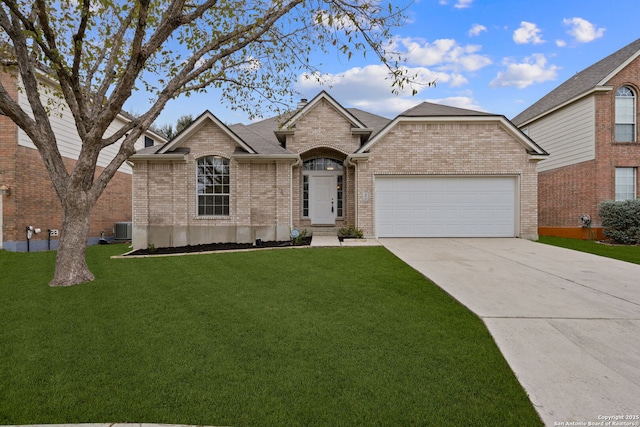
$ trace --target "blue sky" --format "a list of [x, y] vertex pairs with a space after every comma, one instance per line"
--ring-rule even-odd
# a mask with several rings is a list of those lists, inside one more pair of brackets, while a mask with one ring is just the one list
[[[393, 96], [383, 67], [370, 56], [368, 61], [360, 58], [347, 61], [335, 55], [323, 58], [323, 70], [331, 84], [322, 86], [301, 78], [294, 89], [304, 98], [312, 98], [324, 89], [345, 107], [356, 107], [390, 118], [419, 103], [425, 101], [505, 115], [510, 119], [574, 74], [640, 37], [640, 28], [637, 24], [640, 8], [639, 0], [619, 0], [604, 2], [600, 0], [533, 0], [525, 1], [503, 0], [416, 0], [407, 11], [408, 23], [394, 31], [396, 47], [408, 58], [407, 66], [425, 81], [436, 80], [436, 87], [423, 87], [415, 97], [408, 93]], [[226, 123], [249, 123], [245, 113], [227, 110], [219, 101], [219, 94], [211, 91], [169, 102], [156, 124], [175, 123], [177, 118], [185, 114], [197, 116], [207, 108]], [[141, 111], [146, 107], [133, 99], [126, 105], [132, 112]]]

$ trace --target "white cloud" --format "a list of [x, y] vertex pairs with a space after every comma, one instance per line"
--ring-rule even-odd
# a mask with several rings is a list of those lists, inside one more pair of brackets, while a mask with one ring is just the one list
[[557, 47], [565, 47], [567, 45], [566, 41], [558, 39], [557, 41], [556, 39], [556, 43], [555, 41]]
[[521, 21], [521, 25], [518, 29], [514, 31], [513, 40], [518, 44], [530, 44], [528, 43], [539, 44], [544, 43], [540, 35], [541, 31], [536, 24], [525, 21]]
[[[474, 0], [457, 0], [455, 4], [454, 5], [455, 8], [461, 9], [470, 7]], [[441, 5], [445, 5], [449, 4], [449, 0], [439, 0], [439, 4]]]
[[575, 17], [570, 19], [563, 19], [563, 24], [572, 28], [566, 32], [574, 37], [577, 42], [583, 43], [587, 43], [603, 36], [606, 29], [604, 28], [598, 28], [593, 24], [582, 18]]
[[394, 45], [389, 48], [399, 52], [407, 59], [409, 64], [423, 67], [437, 66], [439, 70], [451, 70], [457, 72], [471, 72], [476, 71], [493, 63], [487, 56], [480, 55], [481, 46], [477, 45], [470, 45], [462, 46], [452, 39], [439, 39], [430, 44], [422, 38], [395, 38]]
[[[408, 68], [409, 75], [417, 75], [416, 80], [423, 84], [410, 84], [396, 95], [392, 93], [391, 82], [387, 68], [383, 65], [367, 65], [369, 66], [352, 68], [340, 74], [329, 74], [317, 75], [310, 77], [306, 75], [300, 76], [295, 90], [309, 97], [314, 97], [321, 89], [330, 90], [331, 94], [339, 99], [342, 104], [352, 106], [388, 117], [392, 117], [414, 106], [423, 100], [424, 95], [433, 93], [439, 85], [447, 85], [451, 87], [459, 86], [467, 83], [466, 78], [459, 74], [451, 74], [434, 71], [421, 67]], [[424, 83], [433, 82], [437, 84], [436, 88], [430, 88]], [[412, 96], [413, 88], [417, 91], [417, 96]]]
[[551, 80], [557, 79], [557, 73], [560, 67], [553, 65], [548, 65], [545, 56], [541, 54], [535, 54], [530, 57], [525, 58], [524, 62], [518, 63], [514, 63], [508, 60], [504, 61], [507, 67], [505, 71], [499, 72], [495, 79], [490, 82], [490, 87], [507, 87], [514, 86], [521, 89], [529, 86], [535, 83], [539, 83]]
[[484, 31], [485, 31], [486, 33], [487, 29], [484, 25], [477, 24], [474, 24], [470, 30], [469, 31], [469, 36], [472, 37], [480, 35], [480, 33]]
[[462, 8], [466, 8], [470, 7], [473, 1], [474, 0], [458, 0], [454, 7], [457, 8], [461, 9]]

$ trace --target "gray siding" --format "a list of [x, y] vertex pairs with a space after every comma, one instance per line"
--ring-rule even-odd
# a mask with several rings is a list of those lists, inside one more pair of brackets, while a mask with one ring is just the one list
[[595, 159], [595, 97], [590, 96], [543, 118], [526, 127], [528, 136], [532, 139], [550, 154], [549, 158], [540, 162], [537, 167], [539, 172], [550, 170]]
[[[77, 159], [79, 155], [81, 143], [72, 114], [66, 104], [55, 97], [50, 88], [41, 90], [41, 98], [44, 106], [49, 106], [50, 110], [49, 116], [52, 127], [57, 139], [59, 150], [62, 156], [71, 159]], [[106, 167], [116, 154], [119, 148], [119, 144], [115, 144], [102, 150], [98, 159], [97, 165], [101, 167]], [[18, 141], [19, 145], [35, 149], [36, 147], [24, 131], [19, 128]], [[30, 114], [32, 112], [26, 95], [23, 90], [19, 92], [18, 100], [21, 107]], [[117, 118], [107, 129], [106, 136], [111, 135], [126, 123]], [[130, 174], [132, 173], [131, 167], [125, 162], [119, 169], [119, 171]], [[144, 135], [135, 144], [137, 150], [144, 148]]]

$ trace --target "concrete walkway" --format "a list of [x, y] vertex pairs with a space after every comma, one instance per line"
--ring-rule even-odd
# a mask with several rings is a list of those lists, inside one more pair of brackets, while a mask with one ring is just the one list
[[313, 234], [310, 246], [313, 247], [328, 247], [351, 246], [380, 246], [380, 243], [375, 239], [345, 239], [342, 243], [336, 235], [317, 235]]
[[640, 425], [640, 339], [640, 265], [633, 264], [519, 239], [380, 239], [381, 243], [397, 256], [430, 279], [479, 316], [484, 322], [546, 425]]

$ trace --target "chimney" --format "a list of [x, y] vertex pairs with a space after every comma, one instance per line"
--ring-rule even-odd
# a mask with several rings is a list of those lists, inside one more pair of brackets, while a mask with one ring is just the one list
[[301, 109], [307, 105], [308, 101], [306, 98], [301, 98], [297, 105], [297, 109]]

